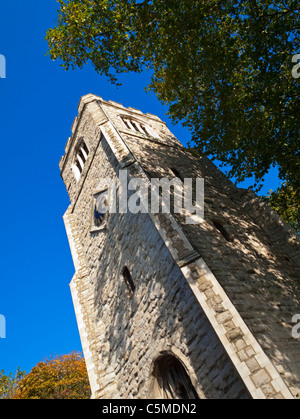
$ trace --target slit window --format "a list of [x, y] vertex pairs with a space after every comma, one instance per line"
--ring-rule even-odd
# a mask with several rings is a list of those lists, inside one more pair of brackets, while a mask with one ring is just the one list
[[177, 178], [178, 178], [183, 182], [184, 182], [184, 178], [183, 177], [177, 169], [173, 168], [171, 168], [171, 170], [175, 176]]
[[233, 238], [232, 237], [227, 231], [224, 227], [223, 225], [216, 221], [213, 221], [213, 223], [215, 227], [222, 235], [228, 242], [233, 242]]
[[127, 288], [128, 296], [129, 297], [133, 296], [134, 293], [136, 289], [136, 287], [130, 272], [128, 268], [126, 267], [124, 267], [122, 271], [123, 278]]

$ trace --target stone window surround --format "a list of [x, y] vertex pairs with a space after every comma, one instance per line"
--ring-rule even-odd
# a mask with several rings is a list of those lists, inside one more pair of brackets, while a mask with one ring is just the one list
[[190, 359], [185, 355], [176, 347], [172, 345], [165, 347], [164, 345], [156, 348], [156, 350], [154, 353], [152, 361], [147, 368], [147, 372], [150, 378], [148, 384], [148, 392], [147, 397], [154, 399], [161, 399], [161, 390], [157, 378], [157, 362], [161, 359], [167, 356], [175, 358], [181, 363], [185, 370], [200, 400], [201, 399], [206, 399], [205, 395], [195, 372], [190, 362]]
[[128, 130], [131, 132], [148, 136], [148, 137], [152, 137], [156, 138], [157, 137], [155, 134], [154, 130], [148, 124], [141, 120], [130, 115], [119, 115], [119, 117], [122, 121], [123, 124], [126, 128]]
[[108, 191], [109, 189], [108, 185], [106, 185], [104, 186], [96, 189], [92, 196], [91, 216], [91, 218], [90, 225], [91, 223], [90, 233], [96, 233], [107, 229], [108, 219], [108, 211], [105, 215], [103, 223], [98, 227], [94, 225], [94, 209], [96, 197], [101, 193]]
[[72, 165], [73, 172], [77, 182], [78, 183], [79, 181], [89, 154], [89, 150], [84, 140], [84, 138], [81, 138], [78, 142], [78, 144], [75, 149], [74, 157], [74, 161]]

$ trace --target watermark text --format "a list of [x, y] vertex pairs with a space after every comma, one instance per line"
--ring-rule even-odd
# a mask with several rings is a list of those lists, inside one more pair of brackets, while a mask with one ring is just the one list
[[6, 337], [6, 320], [4, 316], [0, 314], [0, 339], [5, 339]]
[[165, 178], [160, 179], [156, 178], [152, 178], [149, 185], [149, 180], [137, 177], [130, 177], [127, 170], [121, 170], [119, 173], [119, 180], [116, 182], [110, 179], [105, 179], [104, 181], [108, 189], [108, 205], [104, 208], [102, 208], [102, 212], [117, 213], [123, 214], [128, 212], [134, 214], [140, 213], [165, 214], [173, 213], [184, 215], [186, 224], [199, 224], [203, 222], [204, 218], [204, 179], [199, 178], [195, 179], [187, 178], [183, 181], [178, 178], [169, 179]]
[[295, 340], [296, 339], [300, 338], [300, 314], [296, 314], [292, 319], [292, 323], [295, 324], [297, 324], [293, 327], [292, 332], [292, 336]]
[[5, 56], [0, 54], [0, 78], [5, 79], [6, 77], [6, 60]]
[[292, 71], [292, 75], [294, 79], [299, 79], [300, 77], [300, 54], [297, 54], [292, 57], [292, 62], [297, 64], [293, 67]]

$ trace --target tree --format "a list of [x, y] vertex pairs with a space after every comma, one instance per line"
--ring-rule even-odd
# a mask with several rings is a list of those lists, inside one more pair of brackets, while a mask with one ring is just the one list
[[300, 233], [300, 205], [295, 205], [295, 193], [293, 189], [285, 183], [279, 188], [274, 192], [270, 191], [269, 195], [265, 199], [274, 210], [296, 230]]
[[86, 399], [90, 398], [91, 393], [84, 359], [80, 353], [73, 352], [67, 355], [58, 356], [54, 358], [46, 360], [37, 364], [28, 375], [25, 376], [18, 384], [18, 388], [14, 399]]
[[0, 370], [0, 399], [9, 399], [13, 398], [16, 392], [17, 386], [20, 380], [24, 377], [26, 373], [24, 371], [20, 371], [20, 367], [19, 367], [14, 375], [11, 372], [8, 376], [4, 374], [4, 370]]
[[295, 57], [299, 49], [300, 16], [298, 0], [147, 0], [140, 2], [133, 0], [59, 0], [60, 6], [57, 26], [47, 32], [50, 56], [55, 60], [60, 58], [64, 68], [81, 68], [90, 60], [98, 73], [106, 75], [114, 83], [118, 83], [117, 75], [127, 71], [141, 72], [145, 68], [154, 71], [149, 89], [155, 92], [161, 101], [169, 105], [169, 113], [175, 122], [180, 121], [192, 131], [193, 145], [198, 152], [219, 160], [228, 168], [228, 176], [236, 178], [238, 183], [253, 176], [255, 180], [254, 187], [260, 187], [265, 175], [273, 165], [278, 167], [280, 177], [294, 191], [292, 205], [300, 206], [300, 166], [299, 81]]

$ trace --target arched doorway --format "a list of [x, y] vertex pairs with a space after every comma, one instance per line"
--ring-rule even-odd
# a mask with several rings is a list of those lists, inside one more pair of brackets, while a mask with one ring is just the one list
[[196, 391], [182, 363], [174, 356], [168, 354], [158, 359], [155, 364], [154, 372], [154, 376], [156, 380], [156, 392], [158, 397], [162, 399], [199, 399]]

